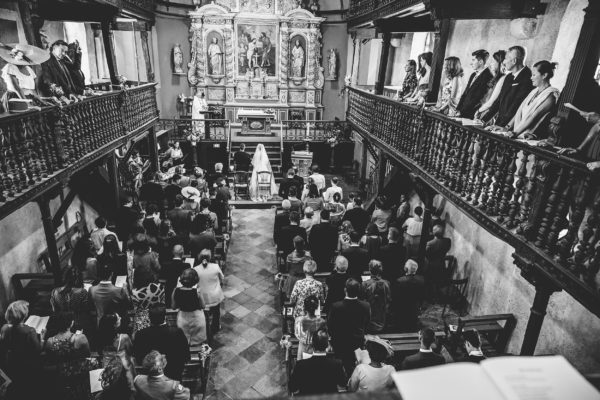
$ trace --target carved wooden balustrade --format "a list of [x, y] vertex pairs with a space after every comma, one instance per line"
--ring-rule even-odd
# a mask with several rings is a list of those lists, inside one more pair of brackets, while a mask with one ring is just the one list
[[154, 84], [148, 84], [124, 91], [111, 91], [62, 107], [46, 107], [39, 111], [31, 111], [20, 114], [5, 115], [0, 117], [0, 219], [60, 181], [66, 182], [76, 170], [97, 159], [141, 132], [143, 127], [149, 127], [158, 117]]
[[289, 120], [281, 121], [281, 134], [282, 140], [293, 141], [334, 141], [338, 143], [344, 141], [349, 141], [351, 132], [350, 125], [345, 121], [332, 120], [326, 121]]
[[186, 141], [191, 132], [194, 130], [201, 132], [200, 141], [223, 142], [229, 142], [231, 135], [231, 128], [229, 120], [225, 119], [198, 119], [177, 118], [173, 119], [159, 119], [159, 128], [170, 132], [169, 136], [170, 140], [181, 141]]
[[355, 89], [350, 89], [347, 117], [357, 132], [372, 142], [391, 158], [408, 168], [430, 186], [451, 201], [492, 233], [501, 238], [534, 261], [553, 282], [570, 293], [593, 312], [600, 316], [600, 295], [597, 284], [600, 265], [600, 187], [597, 176], [592, 175], [583, 162], [523, 142], [497, 135], [476, 127], [467, 127], [445, 116]]
[[404, 9], [420, 3], [423, 1], [421, 0], [351, 0], [348, 12], [348, 22], [349, 26], [355, 26], [363, 24], [367, 22], [386, 17], [399, 12]]

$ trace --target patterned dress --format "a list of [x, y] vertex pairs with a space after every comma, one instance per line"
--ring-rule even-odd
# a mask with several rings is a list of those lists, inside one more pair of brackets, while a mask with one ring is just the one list
[[295, 303], [293, 315], [296, 318], [304, 315], [304, 302], [307, 297], [311, 295], [315, 295], [323, 305], [326, 297], [327, 289], [326, 285], [318, 281], [311, 277], [307, 277], [296, 282], [292, 291], [290, 302]]
[[133, 332], [137, 331], [150, 326], [149, 313], [149, 308], [155, 304], [165, 304], [165, 292], [164, 285], [159, 283], [150, 283], [150, 284], [139, 289], [132, 289], [131, 298], [134, 310], [133, 327]]

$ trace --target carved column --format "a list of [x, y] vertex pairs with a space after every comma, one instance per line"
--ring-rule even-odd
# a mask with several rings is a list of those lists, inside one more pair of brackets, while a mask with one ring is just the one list
[[150, 127], [148, 134], [148, 140], [149, 156], [151, 165], [150, 169], [154, 172], [160, 171], [158, 154], [157, 143], [156, 131], [154, 127]]
[[362, 179], [366, 179], [367, 177], [367, 169], [368, 151], [367, 140], [366, 138], [361, 136], [362, 140], [362, 150], [361, 163], [360, 168], [361, 166], [361, 171], [360, 175]]
[[227, 18], [225, 26], [223, 31], [224, 41], [225, 60], [226, 80], [227, 86], [232, 85], [234, 81], [234, 71], [235, 67], [234, 54], [234, 50], [235, 46], [233, 38], [233, 20]]
[[539, 268], [527, 259], [516, 253], [513, 256], [515, 264], [521, 269], [521, 275], [530, 283], [535, 287], [536, 291], [525, 333], [521, 349], [520, 355], [534, 355], [535, 350], [545, 315], [550, 296], [555, 292], [561, 289], [548, 279]]
[[194, 18], [190, 26], [190, 31], [191, 35], [190, 39], [191, 57], [188, 67], [188, 80], [192, 86], [203, 85], [205, 73], [204, 66], [203, 47], [202, 28], [202, 19]]
[[38, 205], [40, 209], [47, 247], [49, 257], [55, 282], [55, 286], [60, 286], [62, 282], [62, 274], [59, 254], [55, 234], [56, 230], [53, 223], [53, 220], [49, 204], [50, 199], [47, 195], [43, 195], [38, 200]]
[[357, 32], [352, 33], [353, 47], [353, 56], [351, 70], [351, 83], [354, 87], [358, 82], [358, 69], [360, 57], [361, 43], [360, 39], [357, 36]]
[[432, 66], [429, 83], [430, 92], [428, 96], [428, 102], [436, 102], [441, 82], [443, 71], [443, 67], [448, 38], [449, 37], [450, 19], [435, 20], [436, 28], [440, 29], [435, 34], [435, 43], [433, 53]]
[[597, 90], [597, 83], [593, 80], [600, 56], [600, 18], [600, 3], [596, 1], [589, 1], [589, 5], [585, 10], [584, 20], [569, 69], [569, 73], [566, 82], [559, 99], [559, 108], [557, 116], [561, 117], [567, 120], [569, 134], [564, 137], [561, 146], [575, 146], [583, 140], [583, 136], [589, 129], [587, 123], [575, 112], [564, 107], [564, 103], [571, 103], [586, 111], [591, 110], [599, 111], [596, 100], [598, 93], [592, 91]]
[[387, 159], [387, 157], [383, 151], [379, 151], [380, 155], [379, 168], [378, 175], [377, 190], [378, 194], [382, 194], [382, 192], [384, 188], [386, 173]]
[[388, 65], [388, 59], [390, 50], [391, 34], [390, 32], [384, 32], [382, 35], [382, 46], [380, 56], [378, 73], [377, 80], [375, 86], [375, 95], [382, 95], [386, 78], [386, 72]]
[[143, 56], [146, 66], [147, 78], [148, 82], [153, 82], [155, 77], [152, 67], [152, 62], [150, 54], [148, 38], [148, 32], [149, 31], [145, 30], [140, 31], [142, 48]]
[[288, 77], [289, 55], [289, 22], [282, 22], [280, 28], [280, 70], [279, 77], [280, 75], [279, 86], [279, 95], [280, 103], [287, 104], [288, 100], [288, 83], [287, 85]]
[[114, 151], [107, 157], [107, 166], [109, 181], [111, 187], [113, 200], [114, 202], [115, 211], [119, 209], [120, 205], [120, 190], [119, 179], [118, 164], [118, 160]]

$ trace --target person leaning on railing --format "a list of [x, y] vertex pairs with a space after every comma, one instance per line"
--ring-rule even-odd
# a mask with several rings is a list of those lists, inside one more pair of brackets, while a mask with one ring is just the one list
[[600, 168], [600, 134], [600, 114], [593, 112], [580, 112], [580, 115], [588, 122], [594, 124], [583, 141], [577, 148], [563, 148], [558, 151], [559, 154], [576, 157], [581, 156], [591, 161], [586, 164], [590, 172]]
[[461, 98], [464, 88], [463, 75], [463, 71], [459, 57], [450, 56], [445, 59], [444, 68], [444, 81], [440, 91], [440, 95], [437, 104], [432, 109], [432, 110], [451, 116], [456, 116], [458, 113], [457, 107]]

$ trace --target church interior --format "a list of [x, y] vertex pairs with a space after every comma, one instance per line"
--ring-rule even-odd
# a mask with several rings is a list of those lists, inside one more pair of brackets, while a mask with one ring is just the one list
[[405, 399], [600, 399], [600, 1], [584, 0], [4, 0], [0, 8], [0, 399], [243, 399], [296, 397]]

